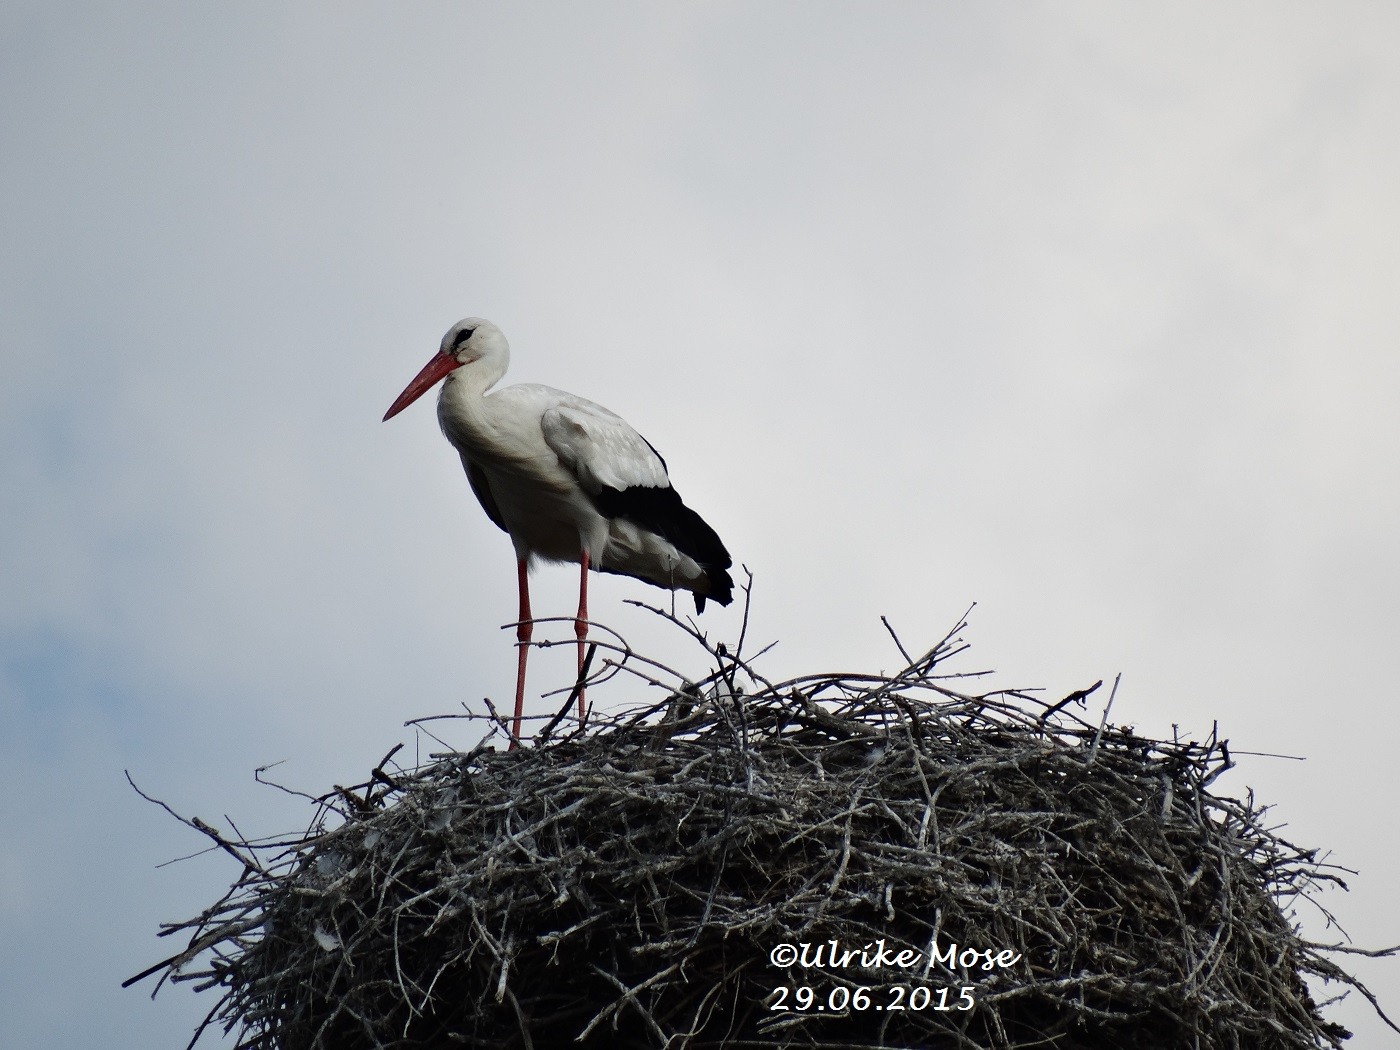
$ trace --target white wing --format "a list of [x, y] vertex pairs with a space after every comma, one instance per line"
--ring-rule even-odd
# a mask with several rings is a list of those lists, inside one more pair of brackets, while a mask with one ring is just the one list
[[647, 441], [620, 417], [603, 407], [572, 395], [566, 395], [541, 415], [540, 425], [545, 441], [588, 494], [596, 495], [604, 486], [620, 491], [635, 487], [666, 488], [669, 482], [664, 462]]

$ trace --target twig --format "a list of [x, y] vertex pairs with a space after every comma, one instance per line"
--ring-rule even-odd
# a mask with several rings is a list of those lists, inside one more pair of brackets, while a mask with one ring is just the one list
[[1086, 762], [1086, 766], [1092, 765], [1097, 753], [1099, 744], [1102, 738], [1121, 678], [1121, 671], [1115, 678], [1109, 699], [1106, 705], [1098, 728], [1093, 739]]

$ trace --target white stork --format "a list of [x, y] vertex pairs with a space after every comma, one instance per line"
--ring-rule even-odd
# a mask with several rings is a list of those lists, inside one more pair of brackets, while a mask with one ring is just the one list
[[[732, 600], [731, 558], [715, 531], [684, 503], [671, 485], [664, 460], [646, 440], [616, 414], [588, 400], [543, 385], [517, 384], [485, 396], [509, 368], [509, 344], [497, 325], [479, 318], [466, 318], [448, 329], [436, 354], [392, 404], [383, 420], [398, 414], [445, 376], [437, 407], [441, 429], [460, 454], [470, 485], [489, 518], [512, 538], [518, 565], [519, 607], [517, 634], [519, 652], [512, 745], [520, 739], [527, 655], [533, 633], [527, 575], [533, 559], [580, 563], [579, 603], [575, 623], [580, 676], [586, 654], [588, 569], [627, 575], [664, 588], [693, 591], [697, 612], [702, 612], [707, 598], [727, 606]], [[584, 694], [579, 686], [579, 715], [584, 716]]]

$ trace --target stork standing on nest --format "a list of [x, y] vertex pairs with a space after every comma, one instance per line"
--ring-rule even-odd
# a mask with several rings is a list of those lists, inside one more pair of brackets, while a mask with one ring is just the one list
[[[527, 575], [533, 559], [580, 564], [579, 603], [575, 623], [580, 680], [583, 670], [588, 623], [588, 569], [627, 575], [664, 588], [690, 590], [700, 613], [708, 598], [727, 606], [732, 600], [731, 558], [716, 532], [684, 503], [669, 481], [666, 464], [655, 448], [616, 414], [588, 400], [543, 385], [519, 383], [486, 396], [509, 368], [509, 344], [498, 327], [481, 318], [466, 318], [449, 328], [436, 354], [392, 404], [383, 420], [391, 419], [445, 377], [437, 406], [441, 429], [460, 454], [470, 485], [488, 517], [511, 537], [517, 558], [519, 595], [518, 660], [512, 747], [520, 739], [527, 657], [533, 632]], [[577, 694], [581, 721], [585, 713], [582, 681]]]

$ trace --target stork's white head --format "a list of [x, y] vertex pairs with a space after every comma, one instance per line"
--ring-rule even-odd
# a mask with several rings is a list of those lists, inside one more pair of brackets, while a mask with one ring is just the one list
[[502, 331], [491, 322], [480, 318], [470, 317], [457, 322], [445, 333], [440, 346], [440, 354], [453, 356], [460, 365], [467, 365], [479, 360], [505, 357], [508, 362], [509, 345]]
[[443, 337], [439, 351], [397, 398], [384, 417], [386, 421], [400, 412], [446, 376], [458, 369], [469, 366], [480, 382], [482, 391], [490, 387], [505, 373], [509, 363], [509, 344], [499, 328], [488, 320], [472, 317], [463, 319], [452, 326]]

